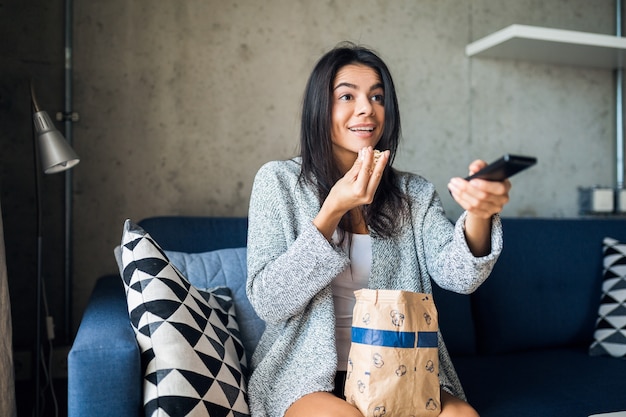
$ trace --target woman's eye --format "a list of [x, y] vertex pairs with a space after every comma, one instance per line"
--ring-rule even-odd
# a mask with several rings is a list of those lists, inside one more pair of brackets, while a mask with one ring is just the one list
[[384, 103], [384, 95], [380, 94], [378, 95], [376, 95], [372, 96], [372, 101], [380, 103]]
[[344, 94], [339, 97], [339, 100], [344, 101], [348, 101], [352, 99], [352, 95], [350, 94]]

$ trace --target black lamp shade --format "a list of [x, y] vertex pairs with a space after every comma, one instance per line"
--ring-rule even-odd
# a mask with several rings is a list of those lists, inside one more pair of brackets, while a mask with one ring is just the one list
[[51, 174], [67, 170], [78, 164], [80, 160], [78, 156], [66, 141], [61, 133], [56, 129], [49, 116], [46, 111], [38, 111], [33, 114], [36, 137], [38, 141], [41, 165], [44, 173]]

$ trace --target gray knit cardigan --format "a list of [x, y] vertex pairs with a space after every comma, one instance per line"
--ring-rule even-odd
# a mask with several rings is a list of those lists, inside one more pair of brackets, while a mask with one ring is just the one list
[[[328, 242], [312, 223], [321, 206], [313, 188], [298, 181], [301, 166], [299, 157], [288, 161], [276, 161], [265, 164], [256, 175], [251, 196], [249, 214], [247, 295], [260, 318], [266, 322], [267, 327], [251, 360], [252, 371], [248, 388], [252, 417], [282, 417], [292, 403], [306, 394], [319, 391], [332, 391], [337, 364], [334, 327], [335, 321], [331, 282], [350, 263], [347, 255], [339, 248]], [[432, 293], [431, 279], [444, 288], [461, 293], [471, 293], [487, 278], [502, 248], [502, 231], [499, 216], [493, 218], [491, 252], [488, 256], [475, 258], [468, 249], [463, 230], [465, 214], [453, 225], [446, 217], [439, 198], [433, 185], [418, 175], [399, 173], [399, 187], [410, 197], [410, 224], [406, 224], [399, 236], [390, 240], [372, 233], [372, 262], [369, 288], [401, 289], [410, 291]], [[465, 396], [443, 341], [439, 334], [440, 381], [443, 388], [461, 398]]]

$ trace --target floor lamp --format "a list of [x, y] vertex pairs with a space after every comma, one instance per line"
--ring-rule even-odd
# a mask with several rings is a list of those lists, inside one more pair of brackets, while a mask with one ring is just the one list
[[35, 96], [34, 86], [31, 81], [31, 100], [33, 116], [33, 132], [35, 167], [35, 176], [37, 223], [37, 273], [36, 328], [35, 365], [35, 416], [40, 416], [40, 393], [41, 355], [42, 345], [41, 341], [42, 325], [42, 290], [43, 286], [42, 267], [43, 242], [42, 235], [42, 211], [40, 177], [39, 166], [45, 174], [58, 173], [69, 169], [79, 163], [79, 157], [69, 145], [61, 134], [55, 127], [47, 112], [41, 110]]

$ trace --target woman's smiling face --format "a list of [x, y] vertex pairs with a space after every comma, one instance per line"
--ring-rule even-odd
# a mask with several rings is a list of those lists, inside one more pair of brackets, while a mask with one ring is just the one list
[[333, 84], [332, 107], [332, 129], [331, 134], [334, 154], [343, 169], [347, 169], [352, 166], [360, 149], [369, 146], [375, 147], [383, 132], [385, 116], [384, 105], [384, 93], [382, 81], [375, 70], [365, 65], [351, 64], [345, 66], [338, 71]]

